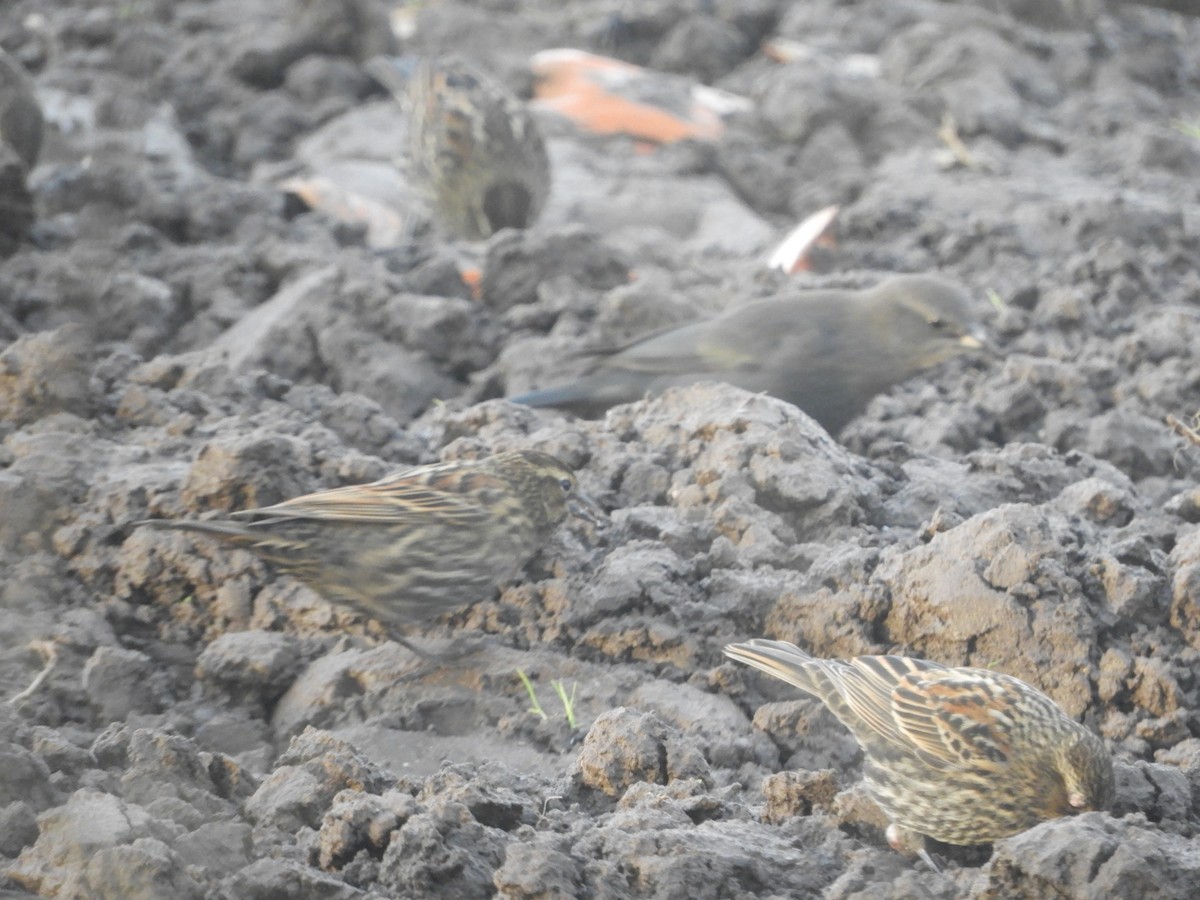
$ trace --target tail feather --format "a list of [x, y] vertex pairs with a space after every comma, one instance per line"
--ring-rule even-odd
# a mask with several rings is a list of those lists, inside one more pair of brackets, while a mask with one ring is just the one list
[[564, 407], [587, 399], [587, 391], [578, 382], [530, 391], [510, 398], [512, 402], [536, 408], [543, 408]]
[[821, 674], [821, 666], [810, 666], [816, 659], [795, 645], [788, 642], [758, 639], [726, 645], [724, 651], [726, 656], [772, 675], [821, 699], [825, 699], [823, 686], [816, 676]]
[[286, 535], [275, 531], [258, 528], [227, 520], [176, 520], [154, 519], [137, 522], [133, 526], [145, 525], [165, 530], [189, 531], [205, 534], [227, 543], [250, 551], [290, 573], [297, 574], [308, 562], [308, 544], [297, 535]]
[[585, 417], [598, 417], [614, 405], [636, 401], [643, 396], [646, 386], [639, 380], [631, 380], [614, 376], [611, 372], [583, 377], [575, 381], [528, 392], [509, 398], [512, 402], [537, 408], [561, 408]]
[[789, 642], [757, 639], [743, 643], [727, 645], [724, 649], [726, 655], [760, 670], [796, 687], [819, 700], [851, 731], [862, 747], [881, 736], [898, 745], [904, 744], [890, 718], [890, 690], [870, 679], [851, 661], [823, 659], [814, 657]]
[[212, 520], [206, 521], [194, 520], [146, 519], [132, 523], [132, 527], [146, 526], [162, 530], [176, 530], [200, 532], [226, 538], [257, 538], [258, 536], [250, 533], [245, 526], [226, 520]]

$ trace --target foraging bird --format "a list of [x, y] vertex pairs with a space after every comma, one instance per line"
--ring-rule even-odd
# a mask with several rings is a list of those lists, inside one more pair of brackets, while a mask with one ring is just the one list
[[523, 449], [476, 460], [414, 467], [373, 483], [319, 491], [271, 506], [235, 512], [227, 519], [196, 521], [148, 520], [139, 523], [163, 528], [199, 531], [248, 550], [315, 589], [327, 599], [353, 607], [391, 626], [406, 626], [479, 601], [516, 576], [569, 512], [592, 519], [570, 469], [556, 458], [541, 452]]
[[43, 138], [44, 122], [42, 109], [37, 98], [33, 83], [23, 68], [11, 55], [0, 49], [0, 142], [10, 147], [20, 159], [27, 171], [34, 167], [39, 155]]
[[645, 393], [705, 381], [724, 381], [753, 392], [765, 392], [797, 406], [834, 434], [866, 407], [871, 398], [923, 370], [963, 352], [983, 347], [978, 308], [960, 287], [928, 275], [898, 275], [865, 290], [826, 289], [799, 291], [738, 306], [708, 320], [679, 326], [644, 337], [599, 359], [590, 372], [574, 382], [518, 395], [512, 401], [535, 407], [558, 407], [586, 416], [600, 415], [611, 405], [639, 400]]
[[412, 173], [428, 196], [436, 220], [451, 236], [471, 240], [485, 239], [503, 228], [526, 228], [535, 221], [545, 203], [551, 184], [550, 164], [540, 130], [525, 104], [502, 84], [456, 56], [422, 61], [407, 84], [399, 62], [382, 56], [368, 61], [368, 70], [410, 110], [409, 143]]
[[43, 114], [31, 80], [17, 61], [0, 49], [0, 258], [7, 257], [17, 250], [32, 228], [36, 218], [33, 198], [28, 186], [28, 176], [37, 161], [43, 138]]
[[864, 656], [844, 660], [815, 658], [789, 642], [753, 640], [725, 646], [725, 655], [778, 677], [821, 700], [853, 734], [864, 753], [864, 778], [867, 789], [892, 822], [886, 833], [892, 848], [915, 850], [933, 868], [937, 868], [924, 849], [924, 836], [955, 845], [987, 843], [1023, 831], [1044, 820], [1109, 807], [1115, 794], [1112, 760], [1099, 736], [1067, 716], [1048, 696], [1016, 678], [986, 669], [949, 667], [925, 660], [893, 656]]

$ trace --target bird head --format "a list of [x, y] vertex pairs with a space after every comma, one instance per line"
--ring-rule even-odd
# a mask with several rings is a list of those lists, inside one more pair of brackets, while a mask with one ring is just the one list
[[535, 450], [523, 450], [497, 455], [495, 464], [520, 498], [523, 509], [539, 530], [551, 531], [568, 512], [596, 523], [598, 509], [593, 502], [577, 490], [575, 475], [572, 470], [554, 456]]
[[975, 302], [959, 287], [940, 278], [926, 275], [901, 275], [886, 280], [873, 289], [884, 311], [894, 341], [907, 348], [916, 369], [926, 368], [963, 353], [987, 348], [987, 334], [981, 323], [983, 306]]
[[1115, 782], [1111, 756], [1098, 736], [1080, 726], [1079, 732], [1062, 745], [1058, 755], [1057, 766], [1066, 790], [1067, 814], [1108, 809], [1114, 800]]

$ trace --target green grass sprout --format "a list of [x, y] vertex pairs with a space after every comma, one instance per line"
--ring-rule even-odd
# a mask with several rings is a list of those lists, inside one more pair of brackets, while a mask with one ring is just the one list
[[541, 706], [538, 700], [534, 686], [525, 671], [521, 669], [517, 669], [517, 674], [525, 688], [530, 701], [530, 711], [544, 720], [549, 718]]

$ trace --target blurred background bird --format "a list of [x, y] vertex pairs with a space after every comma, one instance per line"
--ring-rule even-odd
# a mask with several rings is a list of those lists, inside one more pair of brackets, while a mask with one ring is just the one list
[[877, 394], [955, 355], [983, 347], [982, 305], [972, 302], [963, 289], [943, 279], [925, 275], [898, 275], [865, 290], [827, 289], [797, 291], [735, 307], [709, 320], [673, 327], [637, 340], [598, 359], [589, 372], [576, 381], [514, 396], [512, 400], [529, 406], [562, 408], [585, 416], [598, 416], [611, 406], [641, 399], [646, 393], [704, 381], [724, 381], [753, 392], [765, 392], [797, 406], [835, 434]]
[[136, 524], [201, 532], [253, 552], [285, 573], [298, 578], [331, 601], [345, 604], [395, 629], [419, 623], [483, 599], [517, 576], [569, 512], [594, 520], [585, 498], [577, 494], [574, 473], [558, 459], [542, 452], [521, 449], [473, 461], [454, 462], [411, 468], [376, 482], [321, 491], [271, 506], [236, 512], [227, 518], [198, 521], [146, 520]]
[[28, 175], [36, 164], [41, 149], [44, 125], [43, 113], [32, 82], [18, 61], [0, 49], [0, 257], [5, 257], [14, 252], [26, 238], [35, 221], [34, 203], [28, 184]]
[[724, 654], [783, 680], [818, 698], [851, 731], [864, 752], [864, 779], [868, 790], [892, 822], [886, 833], [893, 848], [918, 853], [933, 868], [937, 868], [924, 848], [924, 836], [956, 846], [985, 843], [1025, 830], [1044, 820], [1109, 807], [1115, 794], [1112, 759], [1100, 737], [1066, 715], [1048, 696], [1016, 678], [990, 670], [948, 667], [920, 659], [891, 656], [865, 656], [843, 660], [814, 658], [793, 644], [769, 639], [726, 645]]
[[0, 142], [12, 149], [23, 163], [27, 171], [35, 166], [41, 149], [44, 125], [43, 113], [32, 81], [23, 68], [11, 55], [0, 49]]
[[551, 167], [540, 130], [524, 102], [496, 80], [456, 56], [422, 60], [408, 77], [404, 61], [380, 56], [368, 61], [367, 70], [394, 94], [409, 111], [409, 149], [413, 177], [428, 196], [436, 222], [451, 236], [469, 240], [485, 239], [503, 228], [528, 228], [539, 216], [550, 190]]

